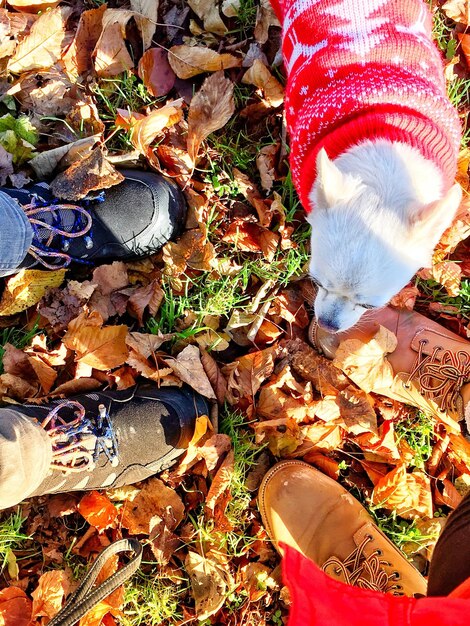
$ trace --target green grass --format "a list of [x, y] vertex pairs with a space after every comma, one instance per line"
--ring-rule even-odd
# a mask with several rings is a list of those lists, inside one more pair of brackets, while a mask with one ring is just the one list
[[454, 297], [448, 295], [444, 287], [432, 279], [428, 280], [423, 280], [418, 278], [416, 284], [424, 296], [425, 302], [438, 302], [446, 306], [455, 307], [455, 310], [450, 309], [446, 312], [450, 315], [459, 315], [466, 319], [470, 319], [470, 279], [463, 278], [460, 285], [459, 294]]
[[241, 413], [230, 410], [226, 405], [221, 415], [220, 426], [220, 432], [228, 435], [231, 439], [234, 452], [234, 468], [229, 487], [231, 496], [224, 514], [234, 529], [222, 532], [214, 530], [214, 520], [207, 520], [202, 509], [195, 515], [190, 518], [198, 533], [196, 543], [214, 546], [232, 558], [240, 557], [246, 554], [255, 539], [249, 531], [250, 519], [250, 503], [253, 498], [253, 493], [247, 489], [246, 482], [248, 474], [255, 464], [262, 447], [255, 445], [254, 434], [250, 429], [245, 417]]
[[26, 518], [23, 518], [19, 510], [15, 513], [13, 513], [0, 522], [0, 552], [1, 570], [3, 570], [9, 561], [12, 551], [20, 549], [23, 542], [31, 538], [20, 531]]
[[399, 422], [394, 426], [398, 444], [403, 438], [415, 453], [410, 465], [422, 470], [425, 470], [425, 463], [430, 457], [432, 453], [434, 425], [430, 417], [418, 410], [415, 415]]
[[240, 5], [237, 13], [236, 22], [237, 26], [229, 33], [235, 34], [239, 34], [241, 39], [243, 38], [251, 36], [256, 22], [257, 9], [258, 3], [254, 0], [240, 0]]
[[185, 584], [176, 585], [175, 581], [162, 577], [157, 567], [149, 572], [138, 571], [132, 579], [131, 583], [126, 585], [124, 602], [123, 615], [120, 619], [121, 626], [158, 626], [164, 622], [172, 624], [180, 621], [183, 617], [181, 606], [181, 598], [186, 592], [188, 588], [188, 582], [185, 578], [180, 581]]
[[395, 512], [388, 514], [382, 510], [378, 510], [373, 508], [368, 508], [379, 528], [397, 547], [401, 549], [408, 543], [414, 543], [417, 547], [426, 545], [429, 541], [437, 538], [439, 532], [428, 534], [424, 534], [417, 526], [415, 520], [405, 520], [397, 516]]
[[100, 118], [106, 125], [113, 137], [106, 142], [108, 149], [131, 151], [135, 149], [130, 140], [130, 131], [116, 128], [115, 121], [118, 109], [124, 109], [129, 111], [140, 112], [145, 107], [151, 107], [162, 99], [155, 98], [150, 95], [138, 76], [130, 72], [126, 72], [113, 78], [102, 79], [89, 87], [95, 96]]
[[3, 357], [5, 353], [5, 345], [9, 343], [13, 345], [18, 349], [22, 349], [27, 346], [35, 335], [39, 332], [38, 324], [37, 321], [31, 329], [10, 327], [0, 330], [0, 374], [4, 372], [3, 365]]

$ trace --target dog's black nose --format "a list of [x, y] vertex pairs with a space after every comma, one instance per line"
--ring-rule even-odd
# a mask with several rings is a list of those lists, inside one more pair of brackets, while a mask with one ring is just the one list
[[329, 319], [317, 318], [317, 322], [320, 327], [321, 328], [326, 331], [331, 332], [337, 332], [339, 329], [339, 324], [333, 320]]

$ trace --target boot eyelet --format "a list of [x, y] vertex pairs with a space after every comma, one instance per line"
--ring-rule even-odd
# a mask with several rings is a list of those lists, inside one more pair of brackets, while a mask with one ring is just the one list
[[84, 238], [86, 249], [91, 249], [94, 245], [94, 244], [91, 238], [92, 237], [86, 237]]
[[428, 340], [426, 339], [422, 339], [418, 342], [422, 345], [424, 345], [428, 344]]
[[335, 567], [334, 572], [336, 575], [340, 575], [341, 571], [341, 569], [340, 568], [336, 568]]
[[406, 390], [412, 389], [411, 388], [411, 387], [410, 383], [405, 383], [404, 381], [403, 386]]
[[65, 252], [67, 252], [69, 250], [70, 246], [70, 240], [66, 239], [63, 243], [62, 247], [62, 251]]
[[381, 549], [377, 549], [376, 551], [375, 549], [375, 554], [378, 556], [383, 556], [383, 551]]
[[370, 541], [373, 541], [374, 538], [373, 537], [371, 534], [367, 534], [365, 537]]
[[395, 580], [399, 580], [400, 579], [400, 575], [398, 571], [394, 571], [392, 574], [392, 575]]

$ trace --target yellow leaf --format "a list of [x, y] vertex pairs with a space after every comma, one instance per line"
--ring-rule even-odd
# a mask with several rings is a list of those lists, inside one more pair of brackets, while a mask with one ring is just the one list
[[103, 371], [122, 365], [128, 357], [128, 349], [126, 345], [126, 339], [128, 328], [124, 325], [102, 327], [103, 320], [99, 313], [95, 312], [88, 316], [84, 313], [70, 322], [68, 326], [68, 330], [63, 339], [63, 343], [70, 349], [76, 351], [76, 360], [98, 370]]
[[181, 109], [181, 101], [176, 101], [171, 105], [167, 105], [153, 111], [149, 115], [145, 116], [138, 114], [129, 114], [125, 111], [119, 109], [119, 114], [116, 120], [116, 126], [132, 130], [131, 141], [135, 148], [145, 155], [148, 148], [154, 140], [163, 130], [172, 126], [177, 123], [182, 119], [183, 113]]
[[5, 281], [5, 288], [0, 301], [0, 316], [8, 316], [23, 311], [39, 302], [49, 288], [58, 287], [62, 284], [65, 276], [66, 270], [62, 269], [50, 271], [32, 270], [24, 269]]
[[58, 7], [42, 14], [33, 25], [29, 34], [21, 42], [16, 49], [15, 53], [8, 63], [8, 68], [11, 73], [18, 74], [24, 71], [52, 66], [60, 57], [66, 34], [65, 29], [65, 23], [72, 10], [72, 7]]
[[341, 342], [336, 352], [333, 364], [341, 370], [366, 393], [379, 389], [386, 389], [392, 384], [394, 377], [394, 372], [385, 355], [394, 351], [397, 345], [397, 340], [394, 334], [381, 325], [375, 336], [365, 344], [360, 339], [352, 339]]
[[396, 511], [397, 514], [406, 519], [427, 518], [433, 518], [433, 507], [431, 490], [429, 477], [422, 472], [416, 471], [410, 474], [406, 472], [405, 464], [400, 464], [394, 469], [378, 481], [374, 488], [372, 496], [372, 504], [388, 509]]
[[251, 67], [247, 71], [243, 77], [241, 82], [248, 84], [252, 84], [261, 89], [266, 100], [274, 107], [280, 106], [284, 100], [284, 91], [283, 87], [271, 73], [267, 67], [263, 64], [261, 60], [256, 59]]
[[220, 54], [208, 48], [197, 46], [178, 45], [170, 48], [168, 59], [171, 67], [177, 76], [182, 79], [187, 79], [205, 72], [213, 72], [230, 68], [241, 66], [241, 59], [230, 54], [226, 53]]

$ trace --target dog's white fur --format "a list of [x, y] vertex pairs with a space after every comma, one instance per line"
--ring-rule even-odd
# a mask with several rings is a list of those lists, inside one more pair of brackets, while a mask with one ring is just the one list
[[362, 305], [382, 307], [405, 286], [420, 267], [430, 267], [434, 248], [443, 233], [451, 224], [461, 200], [461, 187], [456, 184], [442, 197], [443, 177], [436, 165], [423, 157], [417, 149], [402, 143], [385, 140], [366, 141], [348, 150], [332, 162], [322, 148], [317, 159], [317, 177], [310, 195], [313, 208], [309, 215], [309, 221], [312, 227], [310, 272], [319, 289], [314, 304], [316, 318], [321, 326], [333, 332], [343, 331], [356, 324], [366, 309]]

